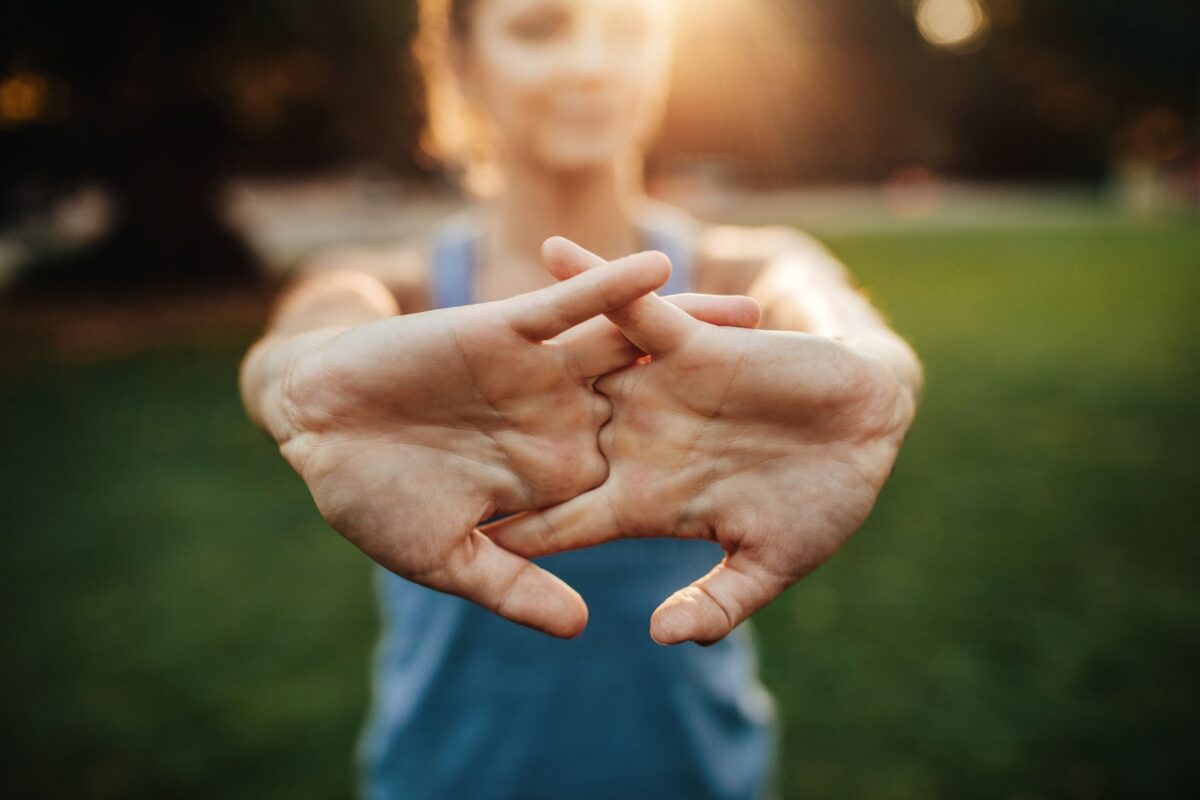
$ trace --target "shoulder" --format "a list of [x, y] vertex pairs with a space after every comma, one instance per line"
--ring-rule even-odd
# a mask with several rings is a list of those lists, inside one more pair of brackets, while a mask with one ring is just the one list
[[755, 281], [760, 278], [769, 266], [785, 258], [811, 261], [829, 259], [829, 253], [820, 242], [813, 237], [793, 227], [784, 225], [751, 226], [735, 225], [705, 225], [697, 237], [695, 248], [697, 290], [708, 293], [721, 294], [745, 293]]
[[791, 226], [781, 225], [750, 226], [713, 224], [696, 218], [683, 209], [663, 202], [647, 199], [639, 209], [639, 215], [643, 222], [661, 229], [675, 231], [690, 242], [694, 267], [693, 285], [696, 291], [714, 294], [744, 294], [770, 265], [784, 259], [812, 262], [827, 260], [832, 256], [817, 239]]

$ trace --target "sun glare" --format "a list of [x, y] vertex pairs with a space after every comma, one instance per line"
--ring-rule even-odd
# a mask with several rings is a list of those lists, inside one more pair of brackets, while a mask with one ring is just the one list
[[677, 40], [672, 102], [677, 125], [668, 132], [673, 145], [686, 151], [719, 154], [735, 149], [755, 153], [761, 161], [777, 164], [781, 172], [802, 152], [797, 131], [821, 96], [821, 65], [814, 63], [814, 39], [820, 32], [808, 22], [807, 5], [778, 3], [771, 0], [677, 0], [676, 5]]
[[956, 52], [968, 52], [978, 48], [983, 42], [989, 27], [989, 16], [986, 9], [979, 0], [918, 0], [915, 10], [915, 19], [919, 33], [929, 43], [937, 47]]

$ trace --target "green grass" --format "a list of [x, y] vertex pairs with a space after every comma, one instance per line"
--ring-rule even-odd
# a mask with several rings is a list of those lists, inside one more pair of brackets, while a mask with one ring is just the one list
[[[789, 798], [1058, 798], [1195, 796], [1200, 747], [1200, 527], [1196, 523], [1200, 340], [1200, 225], [841, 236], [829, 241], [926, 360], [929, 387], [894, 476], [867, 525], [835, 559], [758, 616], [765, 679], [777, 695], [785, 725], [782, 769]], [[19, 796], [108, 797], [334, 797], [351, 792], [350, 754], [366, 700], [367, 660], [376, 626], [367, 561], [322, 524], [300, 482], [240, 413], [233, 379], [241, 341], [79, 364], [42, 360], [0, 373], [0, 614], [5, 632], [0, 691], [5, 784]]]

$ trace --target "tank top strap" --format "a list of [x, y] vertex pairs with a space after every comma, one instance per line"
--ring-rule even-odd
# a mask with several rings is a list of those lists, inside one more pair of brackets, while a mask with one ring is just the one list
[[475, 277], [478, 254], [479, 231], [472, 216], [466, 213], [454, 215], [439, 223], [433, 231], [429, 251], [431, 299], [433, 308], [447, 308], [466, 305], [475, 302]]
[[[461, 212], [439, 223], [432, 234], [429, 254], [431, 269], [430, 279], [432, 308], [448, 308], [475, 303], [475, 278], [479, 256], [480, 231], [473, 215]], [[660, 250], [671, 260], [672, 274], [659, 293], [665, 295], [692, 291], [694, 264], [693, 245], [694, 233], [689, 226], [661, 220], [654, 220], [638, 225], [644, 249]]]
[[688, 231], [659, 223], [641, 224], [640, 229], [645, 248], [663, 252], [670, 260], [672, 267], [671, 275], [667, 283], [657, 292], [661, 295], [669, 295], [692, 291], [693, 279], [693, 265], [692, 238]]

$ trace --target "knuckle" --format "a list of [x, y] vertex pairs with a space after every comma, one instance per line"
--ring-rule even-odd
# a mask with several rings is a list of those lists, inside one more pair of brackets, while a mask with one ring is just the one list
[[522, 584], [535, 578], [536, 572], [532, 562], [525, 561], [505, 582], [500, 591], [500, 595], [495, 602], [494, 609], [497, 614], [508, 617], [514, 613], [512, 606], [514, 598], [519, 594]]
[[599, 452], [587, 454], [581, 465], [580, 476], [581, 492], [595, 488], [603, 484], [608, 476], [609, 466], [607, 461]]
[[593, 392], [591, 401], [592, 409], [593, 429], [597, 431], [601, 429], [612, 419], [613, 413], [613, 403], [608, 397]]
[[599, 448], [602, 454], [606, 456], [611, 456], [615, 451], [618, 439], [616, 426], [609, 424], [600, 429], [597, 439]]
[[610, 373], [598, 379], [593, 385], [594, 389], [606, 398], [621, 398], [623, 394], [629, 369], [627, 368], [613, 373]]

